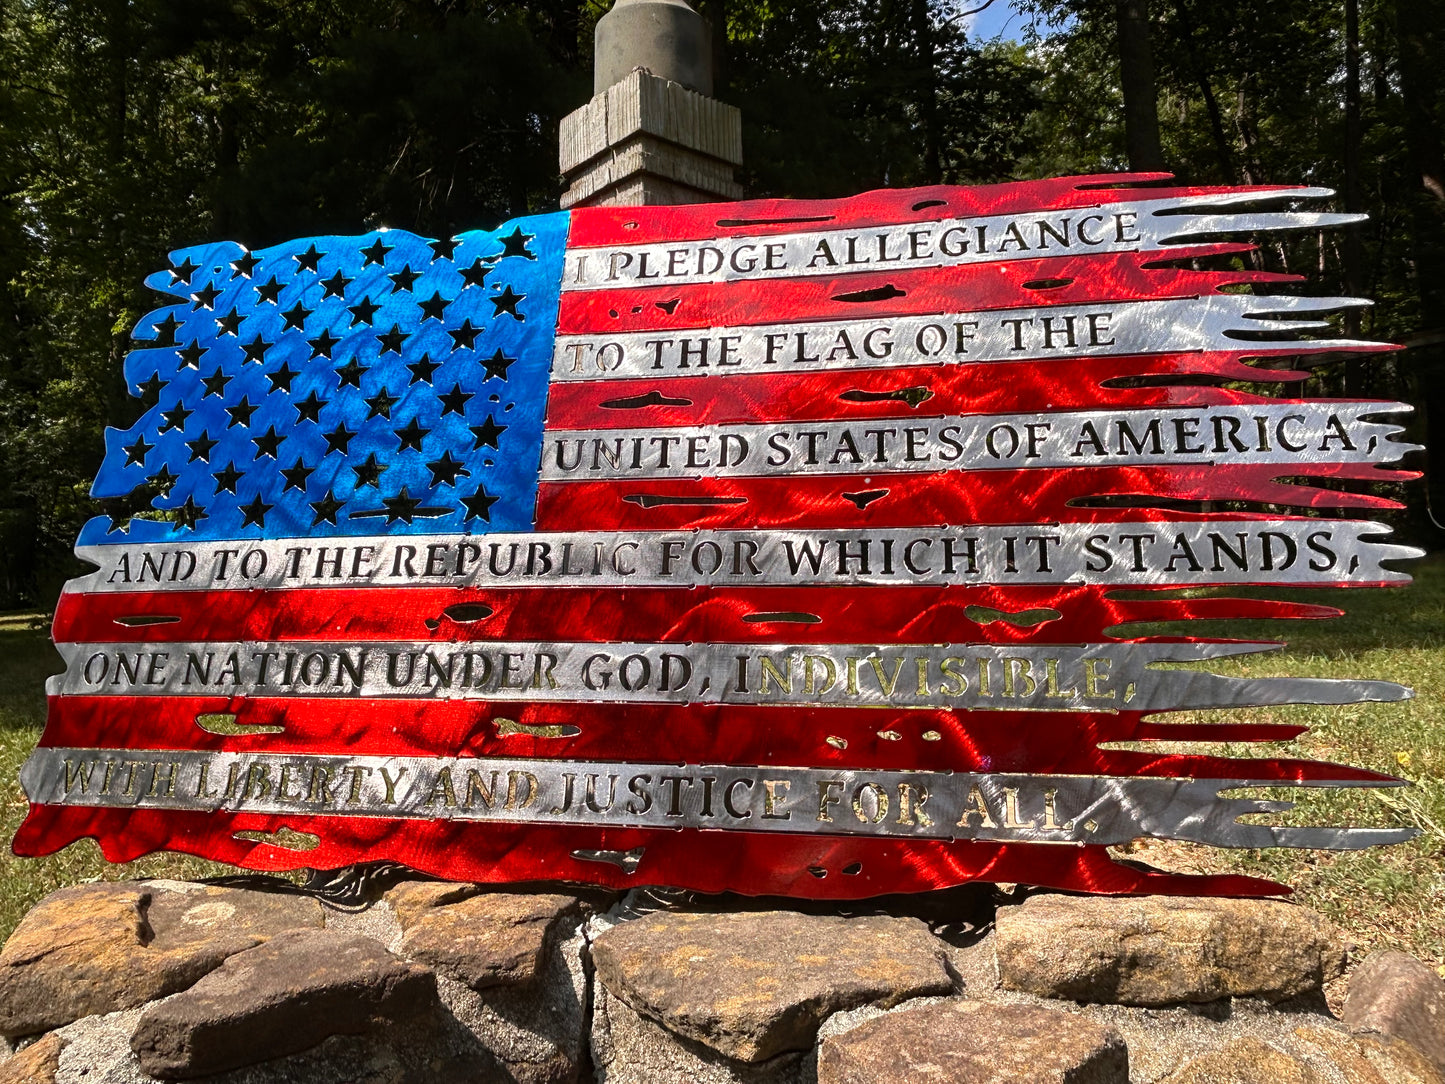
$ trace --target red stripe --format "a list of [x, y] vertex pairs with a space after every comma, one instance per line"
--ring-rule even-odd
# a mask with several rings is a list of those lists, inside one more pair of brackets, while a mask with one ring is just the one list
[[[1150, 872], [1111, 861], [1107, 848], [710, 832], [517, 826], [376, 819], [94, 809], [32, 806], [13, 843], [15, 853], [25, 856], [47, 855], [81, 838], [95, 837], [108, 861], [125, 862], [159, 849], [178, 850], [256, 870], [333, 868], [365, 861], [392, 860], [440, 877], [486, 883], [546, 879], [598, 884], [620, 889], [652, 884], [667, 884], [707, 892], [733, 891], [746, 895], [783, 894], [811, 898], [850, 899], [939, 889], [975, 880], [1015, 882], [1103, 893], [1285, 895], [1289, 889], [1268, 881], [1236, 875], [1193, 876]], [[320, 837], [317, 849], [303, 852], [234, 838], [238, 830], [274, 832], [283, 826]], [[625, 851], [641, 849], [641, 862], [630, 875], [611, 865], [572, 858], [575, 849]]]
[[[585, 639], [590, 641], [862, 643], [881, 642], [1074, 642], [1098, 640], [1112, 627], [1129, 622], [1221, 618], [1325, 618], [1340, 613], [1330, 608], [1275, 601], [1219, 598], [1119, 600], [1119, 590], [1096, 586], [957, 586], [712, 588], [547, 588], [540, 595], [537, 589], [359, 588], [246, 591], [62, 594], [57, 607], [52, 634], [57, 642], [131, 642], [136, 643], [299, 640], [534, 641]], [[461, 603], [485, 605], [494, 612], [484, 619], [456, 622], [445, 611]], [[1061, 616], [1022, 628], [997, 616], [1055, 609]], [[804, 623], [758, 619], [787, 613], [818, 618]], [[178, 618], [174, 623], [135, 625], [124, 621], [159, 616]]]
[[[558, 317], [558, 335], [600, 334], [826, 320], [860, 319], [919, 314], [929, 315], [1074, 304], [1142, 302], [1213, 295], [1238, 284], [1281, 284], [1302, 281], [1300, 276], [1241, 270], [1221, 272], [1147, 266], [1157, 253], [1122, 252], [851, 273], [847, 274], [563, 292]], [[872, 300], [839, 300], [845, 297], [891, 287], [891, 294]]]
[[1137, 187], [1142, 184], [1171, 178], [1163, 173], [1121, 173], [1069, 177], [972, 187], [942, 186], [872, 191], [841, 200], [756, 200], [733, 203], [669, 207], [665, 215], [643, 213], [637, 208], [575, 208], [571, 213], [568, 247], [629, 245], [735, 236], [772, 236], [785, 233], [938, 221], [950, 217], [1016, 213], [1220, 193], [1291, 191], [1295, 186], [1214, 187]]
[[[1130, 498], [1155, 508], [1168, 508], [1171, 501], [1248, 501], [1327, 509], [1399, 509], [1399, 502], [1373, 495], [1276, 481], [1283, 476], [1380, 482], [1405, 482], [1419, 476], [1416, 472], [1384, 470], [1365, 464], [1272, 465], [1103, 467], [959, 472], [933, 474], [821, 475], [768, 478], [681, 480], [626, 480], [540, 484], [536, 520], [538, 531], [564, 530], [582, 522], [594, 530], [805, 527], [810, 529], [992, 523], [1099, 522], [1110, 520], [1110, 509], [1079, 504], [1105, 498]], [[680, 501], [723, 500], [742, 503], [706, 504], [670, 503], [646, 507], [637, 500], [658, 497]], [[881, 490], [883, 495], [859, 508], [858, 504]]]
[[[1106, 382], [1185, 374], [1254, 381], [1299, 374], [1266, 373], [1243, 364], [1244, 351], [1225, 353], [1054, 359], [830, 371], [783, 371], [755, 374], [667, 377], [618, 381], [558, 382], [550, 386], [546, 424], [547, 430], [620, 428], [807, 420], [1036, 412], [1178, 405], [1204, 408], [1213, 405], [1271, 403], [1284, 401], [1214, 386], [1101, 387]], [[898, 400], [859, 401], [848, 394], [879, 395], [920, 388], [930, 393], [915, 409]], [[633, 405], [649, 396], [662, 404]]]
[[[693, 705], [542, 704], [362, 699], [69, 696], [53, 700], [42, 746], [88, 748], [103, 734], [106, 747], [119, 751], [167, 749], [360, 756], [481, 757], [641, 763], [795, 766], [842, 770], [920, 770], [1287, 780], [1386, 780], [1380, 773], [1322, 762], [1271, 758], [1264, 760], [1097, 748], [1101, 744], [1147, 740], [1149, 728], [1140, 712], [1096, 713], [998, 712]], [[234, 713], [238, 725], [284, 726], [284, 733], [222, 737], [200, 729], [195, 719], [203, 713]], [[535, 726], [567, 726], [578, 732], [566, 737], [497, 736], [497, 718]], [[1230, 740], [1279, 740], [1275, 727], [1239, 724]]]

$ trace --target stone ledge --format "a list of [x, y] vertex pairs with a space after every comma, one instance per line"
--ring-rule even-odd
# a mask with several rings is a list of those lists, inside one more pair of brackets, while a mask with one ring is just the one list
[[900, 1010], [872, 1019], [822, 1041], [818, 1055], [817, 1084], [872, 1084], [879, 1081], [942, 1080], [980, 1084], [1008, 1084], [1025, 1079], [1033, 1084], [1129, 1084], [1129, 1060], [1126, 1045], [1117, 1031], [1077, 1013], [1025, 1005], [998, 1005], [959, 999]]
[[1304, 1026], [1269, 1043], [1253, 1036], [1231, 1040], [1217, 1049], [1193, 1058], [1163, 1080], [1162, 1084], [1350, 1084], [1439, 1084], [1440, 1076], [1421, 1053], [1405, 1042], [1370, 1036], [1352, 1036], [1319, 1026]]
[[0, 1065], [0, 1084], [55, 1084], [60, 1064], [60, 1059], [66, 1044], [65, 1040], [57, 1033], [49, 1033], [19, 1052]]
[[560, 121], [560, 143], [559, 162], [563, 173], [569, 173], [631, 137], [643, 134], [734, 166], [742, 164], [741, 117], [739, 109], [651, 74], [643, 69], [638, 69]]
[[1335, 929], [1314, 911], [1278, 901], [1180, 897], [1112, 898], [1041, 894], [998, 912], [996, 952], [1002, 986], [1040, 996], [1092, 1002], [1148, 1006], [1207, 1002], [1229, 997], [1257, 997], [1272, 1003], [1321, 992], [1324, 983], [1342, 972], [1346, 953]]
[[189, 1079], [212, 1075], [305, 1051], [336, 1035], [362, 1035], [441, 1016], [435, 976], [429, 969], [399, 960], [370, 938], [318, 930], [295, 930], [277, 935], [262, 945], [234, 955], [188, 990], [153, 1005], [140, 1016], [130, 1046], [144, 1072], [162, 1079]]
[[[936, 1064], [963, 1082], [1005, 1081], [1024, 1059], [1030, 1080], [1111, 1080], [1122, 1048], [1138, 1081], [1166, 1084], [1445, 1084], [1424, 1051], [1383, 1031], [1355, 1032], [1328, 1015], [1319, 995], [1269, 1002], [1302, 981], [1309, 988], [1339, 956], [1327, 923], [1307, 910], [1271, 901], [1033, 897], [1023, 907], [1001, 909], [993, 933], [983, 913], [964, 931], [939, 913], [940, 937], [915, 918], [802, 913], [828, 905], [750, 912], [635, 911], [658, 902], [644, 893], [614, 906], [585, 892], [428, 883], [404, 886], [357, 915], [326, 910], [325, 926], [264, 937], [279, 924], [317, 920], [310, 900], [165, 882], [134, 883], [72, 889], [46, 900], [46, 919], [5, 950], [14, 961], [34, 954], [37, 928], [116, 934], [123, 958], [197, 941], [208, 961], [248, 930], [266, 943], [237, 952], [190, 990], [126, 1010], [97, 1009], [0, 1061], [0, 1084], [154, 1084], [131, 1044], [169, 1015], [172, 1063], [145, 1062], [158, 1073], [225, 1084], [457, 1084], [478, 1079], [534, 1084], [578, 1084], [592, 1072], [608, 1084], [842, 1084], [853, 1079], [898, 1079]], [[1102, 973], [1126, 976], [1103, 1001], [1073, 1005], [1001, 984], [995, 966], [1008, 960], [1008, 928], [1021, 912], [1053, 911], [1055, 947], [1084, 944], [1104, 961]], [[396, 957], [408, 932], [429, 927], [437, 950], [482, 988], [438, 974], [431, 994], [387, 1005], [365, 974], [432, 974]], [[1359, 969], [1351, 983], [1361, 1025], [1372, 988], [1414, 986], [1380, 976], [1429, 974], [1424, 964], [1403, 957]], [[1154, 1007], [1116, 1003], [1143, 989], [1159, 993], [1169, 982], [1174, 993], [1230, 991], [1214, 1002]], [[275, 956], [255, 981], [187, 1017], [229, 974]], [[315, 987], [345, 1003], [321, 1022], [291, 995]], [[125, 918], [144, 895], [152, 923], [85, 925], [100, 913]], [[1420, 998], [1395, 997], [1389, 1018], [1403, 1021], [1421, 1010]], [[349, 945], [377, 967], [351, 966], [335, 946]], [[1183, 934], [1172, 953], [1154, 951], [1161, 931]], [[207, 1052], [196, 1038], [213, 1025], [225, 1033]], [[1254, 962], [1237, 947], [1242, 938], [1272, 959]], [[1210, 966], [1179, 974], [1181, 953]], [[308, 954], [287, 949], [298, 938], [321, 948]], [[73, 955], [85, 938], [55, 941]], [[286, 989], [268, 996], [266, 971]], [[228, 1056], [246, 1063], [218, 1073]], [[448, 951], [446, 930], [464, 935]], [[247, 998], [262, 1005], [255, 1013], [241, 1011]]]
[[[578, 171], [560, 201], [564, 209], [585, 202], [597, 203], [605, 193], [609, 204], [618, 205], [634, 202], [639, 205], [660, 205], [707, 202], [741, 198], [743, 188], [733, 179], [731, 167], [683, 148], [659, 142], [646, 136], [628, 140]], [[643, 198], [633, 201], [624, 200], [620, 194], [630, 186], [644, 191]]]
[[893, 1005], [911, 997], [952, 992], [953, 984], [943, 960], [943, 947], [920, 920], [910, 918], [806, 916], [791, 912], [749, 912], [738, 914], [659, 913], [615, 926], [598, 937], [592, 948], [597, 977], [609, 993], [674, 1033], [737, 1061], [754, 1063], [812, 1046], [819, 1026], [831, 1013], [868, 1004]]
[[1367, 957], [1351, 977], [1341, 1017], [1351, 1028], [1376, 1032], [1409, 1042], [1426, 1056], [1441, 1073], [1445, 1075], [1445, 983], [1436, 973], [1414, 958], [1400, 952], [1376, 952]]
[[399, 953], [477, 991], [493, 987], [525, 986], [534, 983], [543, 970], [546, 950], [563, 918], [580, 916], [581, 902], [575, 895], [490, 893], [438, 906], [401, 921], [405, 932], [398, 949]]
[[14, 1038], [53, 1029], [85, 1016], [131, 1008], [186, 988], [233, 956], [291, 928], [320, 928], [324, 920], [321, 904], [309, 898], [179, 882], [155, 881], [101, 883], [62, 889], [45, 898], [26, 915], [0, 952], [0, 1034]]

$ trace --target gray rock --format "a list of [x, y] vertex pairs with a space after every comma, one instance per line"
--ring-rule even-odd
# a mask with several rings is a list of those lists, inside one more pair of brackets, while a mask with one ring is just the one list
[[435, 908], [465, 900], [483, 891], [482, 885], [439, 881], [407, 881], [396, 885], [385, 893], [384, 900], [393, 910], [403, 930], [408, 929], [421, 917]]
[[848, 919], [783, 912], [700, 914], [660, 912], [612, 927], [598, 937], [592, 949], [597, 978], [612, 995], [677, 1034], [739, 1061], [754, 1063], [812, 1046], [819, 1024], [831, 1013], [869, 1003], [892, 1005], [917, 996], [952, 992], [953, 984], [943, 962], [942, 946], [917, 919], [878, 917]]
[[55, 1033], [49, 1033], [24, 1049], [18, 1052], [0, 1064], [0, 1084], [55, 1084], [61, 1055], [65, 1045], [64, 1039]]
[[1004, 988], [1071, 1000], [1151, 1006], [1245, 996], [1276, 1002], [1321, 990], [1323, 983], [1343, 971], [1344, 950], [1333, 928], [1314, 911], [1277, 901], [1170, 897], [1122, 898], [1039, 895], [997, 913], [995, 947], [1000, 980]]
[[[589, 983], [585, 960], [586, 940], [576, 919], [564, 918], [545, 952], [536, 979], [522, 986], [495, 986], [479, 991], [443, 976], [437, 981], [441, 998], [473, 1048], [484, 1049], [499, 1067], [495, 1078], [480, 1072], [473, 1079], [506, 1081], [518, 1084], [573, 1084], [584, 1065], [588, 1031]], [[466, 1056], [467, 1043], [456, 1044], [459, 1055]]]
[[401, 961], [369, 938], [319, 931], [300, 930], [279, 934], [263, 945], [237, 954], [186, 991], [144, 1010], [129, 1044], [144, 1072], [163, 1079], [189, 1079], [226, 1071], [307, 1050], [333, 1036], [372, 1034], [397, 1025], [436, 1021], [440, 1012], [434, 976], [428, 969]]
[[0, 952], [0, 1034], [10, 1037], [38, 1034], [86, 1016], [130, 1008], [186, 988], [234, 954], [249, 948], [288, 928], [322, 926], [324, 913], [314, 899], [160, 881], [89, 884], [60, 890], [43, 899], [23, 919]]
[[[492, 987], [480, 992], [441, 976], [436, 981], [443, 1005], [438, 1021], [420, 1018], [360, 1035], [337, 1035], [298, 1053], [278, 1057], [274, 1050], [257, 1055], [267, 1060], [204, 1078], [211, 1084], [488, 1084], [574, 1084], [585, 1064], [589, 1006], [585, 943], [576, 919], [564, 918], [533, 982], [518, 987]], [[153, 1084], [130, 1046], [144, 1008], [121, 1013], [85, 1017], [58, 1032], [67, 1044], [56, 1084]], [[383, 943], [399, 943], [402, 934], [390, 904], [379, 903], [361, 913], [328, 912], [327, 934], [361, 935]]]
[[1349, 1035], [1317, 1025], [1296, 1029], [1295, 1038], [1305, 1055], [1321, 1060], [1347, 1084], [1445, 1084], [1445, 1078], [1422, 1053], [1409, 1043], [1388, 1037], [1363, 1034]]
[[151, 896], [144, 915], [154, 937], [150, 947], [164, 949], [223, 937], [246, 936], [258, 944], [278, 933], [293, 929], [321, 929], [326, 923], [325, 907], [315, 899], [306, 896], [223, 887], [171, 880], [149, 880], [138, 883]]
[[1356, 1029], [1374, 1031], [1409, 1042], [1426, 1055], [1441, 1073], [1445, 1073], [1445, 982], [1429, 967], [1407, 954], [1389, 951], [1372, 953], [1352, 975], [1341, 1017], [1345, 1023]]
[[880, 1081], [943, 1080], [965, 1084], [1009, 1084], [1026, 1079], [1031, 1084], [1129, 1084], [1128, 1050], [1117, 1032], [1074, 1013], [1022, 1005], [999, 1005], [960, 1000], [893, 1011], [823, 1040], [818, 1053], [817, 1084], [875, 1084]]
[[1252, 1037], [1244, 1037], [1227, 1042], [1219, 1049], [1192, 1059], [1177, 1072], [1168, 1076], [1166, 1084], [1270, 1084], [1326, 1084], [1326, 1079], [1298, 1054]]
[[[332, 1036], [307, 1050], [203, 1078], [205, 1084], [473, 1084], [510, 1081], [509, 1071], [460, 1027], [444, 1022], [441, 1028], [408, 1025], [373, 1034]], [[129, 1043], [142, 1009], [79, 1020], [58, 1032], [67, 1040], [55, 1084], [156, 1084], [156, 1078], [144, 1072]]]
[[599, 983], [594, 990], [591, 1053], [598, 1084], [813, 1084], [809, 1051], [790, 1051], [756, 1063], [734, 1060], [706, 1045], [680, 1036], [634, 1010]]
[[1161, 1084], [1438, 1084], [1442, 1077], [1417, 1049], [1401, 1041], [1366, 1035], [1353, 1036], [1320, 1026], [1305, 1026], [1279, 1041], [1267, 1042], [1249, 1037], [1235, 1039], [1192, 1059], [1165, 1079]]
[[517, 986], [535, 981], [543, 965], [544, 952], [563, 918], [580, 916], [581, 902], [574, 896], [553, 894], [489, 893], [422, 910], [397, 911], [405, 931], [398, 950], [405, 957], [433, 967], [437, 972], [479, 991], [495, 986]]

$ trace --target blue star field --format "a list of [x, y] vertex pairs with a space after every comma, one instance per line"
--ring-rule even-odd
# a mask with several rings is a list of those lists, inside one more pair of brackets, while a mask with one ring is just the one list
[[170, 268], [147, 277], [147, 285], [177, 299], [140, 319], [124, 369], [127, 387], [149, 407], [132, 428], [107, 430], [105, 459], [91, 491], [110, 512], [85, 524], [80, 544], [277, 537], [523, 531], [532, 529], [568, 214], [560, 213], [512, 220], [494, 232], [474, 231], [436, 242], [400, 230], [305, 238], [254, 252], [229, 241], [172, 252]]

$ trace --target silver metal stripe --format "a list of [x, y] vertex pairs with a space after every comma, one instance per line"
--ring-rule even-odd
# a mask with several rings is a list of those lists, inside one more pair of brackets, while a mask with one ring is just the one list
[[804, 531], [541, 532], [477, 536], [437, 535], [79, 546], [76, 555], [99, 566], [98, 571], [70, 581], [66, 592], [154, 592], [342, 587], [737, 586], [1020, 584], [1195, 585], [1270, 582], [1307, 583], [1410, 582], [1407, 575], [1384, 568], [1381, 562], [1419, 557], [1423, 550], [1378, 541], [1392, 532], [1385, 524], [1355, 519], [1162, 521]]
[[1318, 198], [1331, 194], [1327, 189], [1281, 189], [1269, 192], [1109, 202], [1087, 207], [760, 236], [742, 236], [632, 245], [568, 246], [562, 287], [565, 291], [754, 280], [786, 277], [934, 267], [1000, 260], [1161, 249], [1172, 243], [1248, 232], [1329, 228], [1360, 221], [1364, 216], [1323, 213], [1227, 209], [1244, 204]]
[[1184, 407], [753, 424], [545, 431], [540, 478], [547, 482], [669, 478], [722, 478], [830, 474], [876, 474], [1154, 464], [1226, 465], [1231, 464], [1388, 463], [1417, 447], [1393, 440], [1402, 426], [1362, 420], [1370, 416], [1411, 411], [1406, 403], [1308, 402], [1245, 406]]
[[556, 338], [552, 368], [553, 381], [586, 381], [769, 373], [797, 375], [811, 372], [1097, 356], [1244, 350], [1253, 355], [1381, 345], [1345, 339], [1299, 340], [1299, 333], [1331, 333], [1323, 314], [1370, 304], [1363, 299], [1225, 294], [1194, 298], [1103, 302], [1088, 304], [853, 319], [795, 321], [690, 329], [654, 329], [637, 332], [561, 335]]
[[[350, 757], [324, 755], [40, 748], [25, 762], [20, 780], [31, 803], [54, 806], [191, 810], [644, 828], [691, 828], [925, 839], [1117, 844], [1143, 836], [1189, 840], [1231, 847], [1293, 846], [1344, 850], [1413, 839], [1415, 830], [1332, 827], [1280, 827], [1238, 821], [1243, 814], [1281, 812], [1293, 803], [1220, 796], [1223, 790], [1281, 786], [1276, 781], [890, 771], [499, 759]], [[1313, 786], [1394, 785], [1327, 782]]]
[[1018, 644], [803, 644], [483, 641], [429, 643], [406, 641], [294, 641], [282, 642], [60, 643], [67, 670], [46, 685], [50, 695], [388, 698], [533, 703], [574, 702], [932, 708], [964, 710], [1165, 711], [1226, 706], [1402, 700], [1412, 695], [1402, 686], [1386, 682], [1292, 678], [1236, 678], [1173, 666], [1272, 650], [1273, 644], [1164, 643]]

